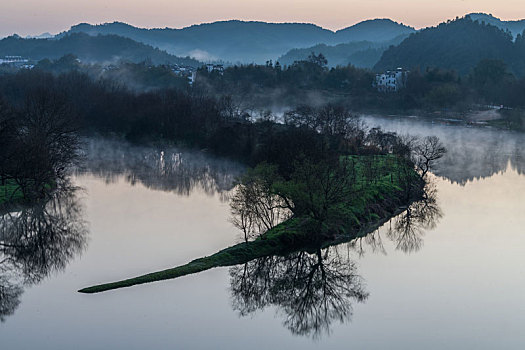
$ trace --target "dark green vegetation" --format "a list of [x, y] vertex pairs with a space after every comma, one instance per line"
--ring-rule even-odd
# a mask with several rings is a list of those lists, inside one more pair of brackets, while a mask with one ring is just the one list
[[322, 43], [329, 45], [359, 41], [384, 42], [401, 35], [412, 33], [414, 29], [386, 19], [379, 19], [362, 22], [350, 27], [334, 32], [322, 28], [312, 24], [294, 23], [278, 23], [227, 21], [196, 25], [181, 29], [164, 28], [160, 29], [147, 29], [137, 28], [127, 24], [118, 22], [99, 25], [80, 24], [71, 28], [68, 33], [76, 33], [80, 32], [95, 35], [101, 34], [105, 35], [112, 34], [129, 38], [161, 49], [180, 56], [191, 55], [202, 60], [221, 60], [235, 63], [239, 62], [248, 63], [263, 63], [267, 60], [276, 58], [295, 48], [309, 47]]
[[174, 56], [151, 46], [140, 43], [130, 39], [115, 35], [92, 36], [82, 33], [75, 33], [73, 34], [64, 36], [59, 39], [26, 39], [16, 36], [11, 36], [0, 40], [0, 57], [8, 55], [16, 55], [23, 56], [36, 61], [44, 59], [57, 59], [65, 55], [72, 54], [76, 56], [83, 62], [112, 62], [116, 63], [122, 60], [128, 62], [140, 62], [148, 60], [154, 64], [160, 64], [173, 63], [197, 67], [201, 64], [196, 60], [188, 57], [182, 58]]
[[424, 71], [427, 67], [453, 70], [462, 75], [469, 74], [479, 61], [486, 59], [501, 60], [506, 63], [512, 73], [519, 77], [523, 77], [525, 73], [525, 40], [521, 32], [517, 35], [515, 41], [511, 32], [506, 32], [495, 26], [472, 20], [469, 16], [442, 24], [436, 27], [425, 29], [410, 36], [399, 45], [388, 49], [376, 65], [375, 70], [379, 71], [401, 67], [412, 69], [419, 68]]
[[[178, 75], [174, 72], [171, 65], [153, 65], [149, 62], [132, 63], [130, 62], [121, 62], [114, 65], [90, 64], [81, 63], [75, 55], [67, 55], [55, 60], [43, 59], [36, 64], [34, 69], [41, 71], [52, 73], [56, 75], [74, 72], [80, 73], [88, 76], [92, 79], [108, 85], [107, 89], [111, 84], [115, 89], [141, 92], [150, 90], [169, 89], [177, 88], [183, 90], [188, 89], [188, 77]], [[8, 73], [9, 69], [5, 71]]]
[[484, 22], [491, 25], [495, 26], [505, 31], [510, 31], [515, 38], [518, 34], [522, 34], [525, 29], [525, 20], [513, 20], [505, 21], [495, 17], [491, 14], [479, 13], [472, 13], [468, 15], [472, 20], [477, 21], [481, 23]]
[[371, 69], [380, 59], [384, 51], [392, 45], [398, 45], [410, 34], [406, 33], [385, 42], [381, 42], [359, 41], [339, 44], [334, 46], [324, 44], [320, 44], [307, 48], [297, 48], [291, 50], [277, 59], [279, 63], [286, 66], [291, 65], [295, 62], [307, 60], [308, 56], [312, 53], [324, 55], [327, 58], [329, 67], [345, 66], [352, 65], [359, 68], [367, 68]]
[[44, 198], [62, 182], [66, 180], [67, 168], [78, 158], [79, 143], [77, 132], [77, 124], [74, 116], [64, 99], [43, 89], [36, 88], [29, 90], [22, 101], [16, 105], [10, 103], [0, 94], [0, 192], [0, 204], [2, 208], [17, 203], [30, 203]]
[[[224, 72], [199, 70], [195, 86], [189, 88], [187, 79], [176, 75], [165, 62], [174, 62], [159, 56], [139, 55], [130, 60], [146, 59], [144, 63], [130, 63], [107, 66], [82, 64], [69, 55], [55, 61], [43, 60], [37, 65], [38, 69], [56, 74], [66, 73], [72, 70], [89, 75], [91, 80], [112, 85], [103, 90], [115, 89], [116, 95], [123, 90], [144, 91], [156, 90], [155, 95], [165, 94], [165, 90], [175, 88], [188, 91], [192, 98], [198, 95], [218, 101], [233, 99], [233, 105], [245, 110], [259, 110], [276, 107], [280, 108], [307, 103], [312, 106], [319, 106], [327, 102], [341, 104], [356, 112], [416, 115], [462, 119], [466, 122], [488, 122], [500, 127], [523, 130], [525, 124], [524, 101], [525, 82], [523, 60], [525, 53], [523, 36], [515, 32], [521, 28], [522, 22], [505, 22], [475, 14], [414, 33], [400, 44], [387, 50], [376, 67], [376, 71], [400, 66], [410, 69], [406, 87], [397, 93], [387, 94], [374, 90], [375, 72], [345, 64], [352, 62], [361, 66], [371, 66], [387, 41], [394, 42], [414, 30], [386, 20], [367, 21], [335, 33], [304, 24], [274, 24], [232, 21], [201, 25], [180, 30], [164, 29], [145, 30], [118, 23], [95, 26], [82, 24], [59, 36], [61, 40], [45, 40], [49, 45], [66, 40], [100, 40], [93, 43], [93, 52], [106, 50], [112, 40], [118, 40], [116, 34], [158, 46], [180, 36], [182, 43], [187, 39], [196, 47], [213, 43], [224, 48], [228, 46], [217, 36], [249, 36], [253, 46], [271, 39], [276, 44], [263, 46], [277, 50], [281, 42], [316, 40], [326, 35], [344, 39], [340, 45], [330, 46], [339, 43], [338, 39], [305, 49], [296, 49], [289, 53], [286, 64], [269, 60], [265, 65], [248, 64], [228, 67]], [[140, 138], [149, 132], [165, 134], [160, 130], [148, 130], [150, 126], [143, 128], [131, 120], [130, 127], [137, 128], [138, 132], [123, 132]], [[505, 107], [484, 120], [476, 113], [500, 107]], [[3, 42], [21, 42], [25, 40], [13, 37]], [[188, 139], [168, 134], [167, 139]], [[1, 67], [6, 72], [14, 73], [12, 68]], [[237, 42], [231, 41], [232, 45], [244, 49]], [[505, 32], [499, 28], [512, 30], [516, 40], [510, 32]], [[480, 22], [483, 18], [495, 26]], [[303, 31], [320, 35], [304, 35]], [[207, 36], [212, 29], [217, 29], [211, 36]], [[206, 144], [198, 147], [214, 148]], [[45, 42], [34, 39], [32, 43]], [[245, 27], [251, 30], [239, 30]], [[104, 118], [109, 121], [116, 118]]]
[[198, 70], [196, 86], [206, 88], [211, 92], [217, 94], [227, 94], [233, 96], [236, 101], [248, 106], [252, 104], [258, 107], [277, 105], [295, 105], [306, 102], [321, 104], [325, 101], [336, 100], [347, 103], [355, 109], [369, 103], [362, 97], [374, 96], [378, 95], [372, 86], [375, 76], [371, 71], [350, 66], [331, 68], [327, 67], [328, 62], [322, 54], [311, 54], [306, 60], [298, 61], [284, 68], [278, 61], [274, 64], [270, 61], [265, 65], [242, 65], [225, 68], [223, 76], [214, 72], [209, 73], [203, 69]]
[[17, 202], [23, 198], [23, 197], [22, 191], [20, 191], [19, 187], [14, 180], [7, 180], [3, 182], [5, 183], [1, 185], [0, 186], [0, 206], [7, 202]]

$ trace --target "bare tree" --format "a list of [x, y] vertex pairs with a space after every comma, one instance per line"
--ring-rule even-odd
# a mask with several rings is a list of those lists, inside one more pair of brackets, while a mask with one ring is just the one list
[[277, 176], [275, 167], [267, 164], [262, 164], [255, 169], [250, 171], [242, 178], [235, 191], [231, 199], [230, 204], [232, 216], [231, 222], [243, 232], [245, 242], [253, 237], [264, 233], [290, 217], [292, 213], [290, 209], [290, 204], [282, 197], [276, 194], [272, 188]]
[[78, 151], [80, 147], [80, 141], [77, 133], [78, 129], [72, 110], [62, 97], [48, 91], [40, 89], [31, 92], [27, 95], [24, 107], [19, 116], [20, 120], [13, 143], [13, 150], [16, 156], [11, 158], [9, 170], [11, 175], [22, 190], [26, 198], [41, 197], [46, 188], [51, 187], [66, 176], [70, 167], [78, 157]]
[[446, 152], [446, 149], [437, 136], [427, 136], [415, 144], [415, 146], [413, 149], [414, 162], [423, 179], [435, 164], [436, 161], [443, 157]]

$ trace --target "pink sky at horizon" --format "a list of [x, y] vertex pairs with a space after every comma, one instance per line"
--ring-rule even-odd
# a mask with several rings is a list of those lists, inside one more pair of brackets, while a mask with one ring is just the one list
[[253, 0], [249, 1], [231, 0], [147, 0], [24, 0], [12, 1], [1, 0], [0, 7], [0, 37], [15, 33], [22, 35], [36, 35], [44, 32], [57, 33], [68, 29], [72, 25], [84, 22], [95, 24], [107, 22], [120, 21], [146, 28], [161, 27], [182, 28], [190, 25], [232, 19], [274, 22], [302, 22], [313, 23], [325, 28], [335, 30], [347, 27], [366, 19], [387, 18], [418, 28], [436, 25], [441, 22], [473, 12], [486, 12], [505, 20], [509, 20], [525, 18], [525, 5], [522, 0], [501, 0], [497, 2], [490, 0], [382, 0], [326, 0], [322, 1], [304, 0]]

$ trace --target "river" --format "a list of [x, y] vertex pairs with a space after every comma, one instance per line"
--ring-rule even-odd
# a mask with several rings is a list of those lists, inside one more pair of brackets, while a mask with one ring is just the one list
[[[2, 349], [280, 349], [449, 349], [524, 349], [525, 301], [525, 135], [486, 128], [451, 126], [414, 119], [364, 117], [366, 124], [402, 133], [439, 136], [449, 151], [432, 176], [436, 192], [436, 209], [431, 218], [425, 217], [408, 230], [396, 230], [396, 225], [403, 226], [405, 217], [398, 217], [364, 239], [340, 245], [322, 253], [324, 269], [330, 280], [319, 293], [303, 299], [300, 290], [286, 288], [290, 261], [284, 259], [268, 259], [230, 269], [220, 268], [181, 278], [92, 295], [76, 293], [80, 288], [175, 266], [212, 253], [240, 241], [240, 235], [229, 221], [228, 192], [243, 168], [234, 162], [211, 157], [203, 153], [132, 146], [115, 140], [93, 139], [87, 141], [85, 166], [74, 174], [73, 183], [81, 188], [65, 200], [59, 199], [53, 210], [45, 210], [45, 221], [61, 228], [61, 236], [42, 249], [41, 259], [35, 262], [14, 251], [12, 268], [0, 270], [2, 289], [12, 292], [2, 294], [0, 336]], [[307, 270], [319, 266], [315, 253], [290, 258], [300, 260]], [[311, 301], [328, 303], [325, 309], [310, 305]], [[56, 257], [56, 247], [69, 252]]]

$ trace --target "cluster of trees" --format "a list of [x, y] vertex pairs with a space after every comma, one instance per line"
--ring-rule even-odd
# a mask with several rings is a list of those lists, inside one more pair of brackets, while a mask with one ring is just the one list
[[69, 167], [78, 157], [79, 146], [78, 127], [72, 109], [66, 100], [53, 92], [39, 88], [29, 90], [20, 104], [16, 105], [11, 104], [0, 95], [0, 184], [5, 192], [8, 184], [11, 192], [3, 198], [9, 202], [16, 197], [22, 197], [29, 201], [45, 197], [49, 189], [56, 187], [57, 183], [65, 179]]
[[525, 77], [518, 78], [502, 60], [492, 59], [475, 60], [475, 67], [467, 75], [459, 75], [456, 71], [437, 68], [415, 69], [408, 74], [407, 86], [396, 93], [382, 93], [373, 88], [375, 76], [371, 71], [348, 66], [328, 69], [323, 54], [316, 55], [312, 53], [307, 60], [297, 62], [287, 67], [282, 67], [278, 62], [274, 65], [270, 62], [263, 66], [252, 65], [231, 67], [225, 70], [223, 75], [213, 72], [199, 71], [197, 86], [217, 95], [230, 94], [237, 100], [247, 105], [285, 105], [308, 99], [313, 106], [324, 100], [343, 104], [355, 111], [399, 113], [417, 111], [452, 111], [459, 115], [465, 114], [470, 110], [489, 105], [503, 106], [514, 109], [513, 113], [506, 110], [503, 115], [513, 128], [525, 129]]
[[[188, 75], [178, 74], [172, 70], [176, 67], [168, 64], [156, 65], [151, 60], [147, 60], [136, 63], [122, 61], [111, 65], [94, 63], [88, 64], [81, 62], [77, 56], [69, 54], [56, 59], [44, 59], [35, 64], [34, 69], [39, 71], [51, 73], [55, 75], [66, 74], [70, 72], [76, 72], [88, 75], [92, 80], [104, 80], [111, 84], [117, 84], [130, 90], [139, 91], [154, 90], [170, 88], [176, 88], [184, 90], [189, 88], [189, 82]], [[19, 70], [14, 67], [7, 65], [0, 65], [0, 75], [14, 74]]]
[[[231, 201], [232, 221], [243, 233], [245, 241], [262, 236], [282, 222], [290, 218], [298, 218], [317, 228], [312, 229], [317, 239], [327, 239], [375, 217], [382, 217], [402, 201], [410, 202], [421, 195], [421, 190], [430, 169], [444, 154], [446, 150], [437, 137], [418, 138], [399, 135], [376, 128], [368, 130], [343, 106], [328, 105], [317, 108], [303, 106], [285, 114], [285, 126], [291, 130], [313, 131], [312, 136], [305, 144], [289, 143], [294, 153], [288, 153], [284, 144], [280, 145], [283, 158], [276, 154], [268, 157], [241, 178]], [[375, 197], [378, 191], [382, 193], [380, 197], [387, 198], [386, 203]], [[419, 175], [415, 176], [414, 167]], [[397, 187], [393, 191], [389, 186]]]
[[283, 66], [278, 62], [269, 61], [264, 65], [247, 65], [233, 66], [226, 69], [222, 75], [217, 72], [208, 73], [205, 69], [198, 70], [196, 86], [206, 89], [212, 93], [224, 93], [239, 97], [240, 101], [251, 101], [256, 94], [265, 95], [270, 94], [273, 99], [273, 103], [282, 103], [296, 96], [303, 96], [305, 91], [324, 91], [341, 94], [361, 96], [373, 93], [372, 85], [375, 75], [369, 70], [359, 69], [352, 66], [329, 68], [327, 66], [328, 62], [324, 55], [312, 53], [306, 60], [297, 61], [288, 66]]
[[368, 41], [356, 41], [343, 43], [333, 46], [324, 44], [320, 44], [307, 48], [296, 48], [289, 51], [277, 59], [283, 65], [290, 65], [297, 61], [302, 61], [307, 59], [312, 52], [322, 54], [327, 58], [329, 67], [346, 66], [350, 64], [360, 68], [373, 68], [380, 58], [384, 51], [392, 45], [397, 45], [403, 41], [409, 34], [409, 33], [399, 35], [392, 39], [385, 41], [374, 42]]

